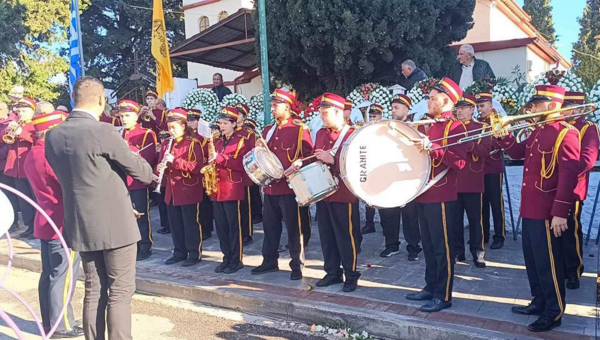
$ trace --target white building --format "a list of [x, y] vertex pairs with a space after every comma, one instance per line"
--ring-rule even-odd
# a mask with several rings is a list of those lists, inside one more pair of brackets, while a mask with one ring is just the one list
[[[217, 72], [222, 73], [226, 85], [233, 91], [249, 97], [261, 91], [261, 79], [255, 63], [256, 55], [254, 49], [254, 25], [250, 11], [253, 7], [253, 0], [183, 0], [185, 19], [186, 40], [187, 47], [178, 46], [172, 55], [188, 61], [188, 77], [198, 80], [199, 87], [212, 88], [212, 75]], [[475, 25], [463, 40], [451, 46], [458, 48], [461, 44], [472, 44], [476, 52], [476, 57], [488, 61], [497, 76], [510, 78], [512, 69], [518, 64], [529, 80], [543, 72], [557, 67], [561, 69], [572, 68], [570, 62], [553, 47], [549, 45], [547, 41], [531, 24], [531, 17], [513, 0], [478, 0], [473, 16]], [[228, 40], [223, 37], [239, 32], [239, 37]], [[191, 61], [202, 61], [202, 65]], [[240, 60], [245, 61], [234, 66]]]

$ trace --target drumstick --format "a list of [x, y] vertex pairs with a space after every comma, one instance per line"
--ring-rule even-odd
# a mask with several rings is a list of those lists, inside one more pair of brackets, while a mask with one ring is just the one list
[[414, 143], [414, 142], [418, 140], [412, 138], [404, 133], [396, 127], [391, 125], [392, 124], [388, 124], [388, 127], [397, 132], [406, 138], [410, 141]]
[[142, 152], [142, 151], [151, 146], [155, 144], [152, 143], [150, 144], [149, 144], [141, 149], [137, 150], [139, 151], [133, 152], [138, 155]]
[[[304, 162], [311, 159], [315, 158], [316, 156], [315, 154], [312, 155], [298, 160], [303, 163]], [[325, 151], [328, 152], [330, 152], [329, 153], [337, 151], [337, 149], [339, 149], [339, 147], [337, 148], [333, 148]]]

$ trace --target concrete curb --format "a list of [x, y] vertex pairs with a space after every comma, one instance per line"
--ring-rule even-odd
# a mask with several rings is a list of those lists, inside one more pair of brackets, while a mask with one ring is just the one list
[[[535, 339], [530, 337], [453, 324], [377, 311], [344, 306], [342, 311], [339, 305], [323, 302], [311, 305], [298, 298], [279, 296], [259, 291], [240, 289], [218, 289], [208, 286], [198, 286], [188, 282], [180, 282], [176, 284], [164, 281], [151, 275], [138, 274], [136, 281], [138, 293], [181, 299], [247, 313], [268, 316], [308, 324], [346, 324], [358, 329], [366, 331], [375, 336], [393, 339], [450, 340], [496, 340], [505, 339], [524, 340]], [[41, 260], [25, 256], [14, 255], [13, 267], [36, 272], [41, 272]], [[0, 261], [8, 263], [8, 255], [0, 252]], [[84, 278], [83, 273], [79, 277], [80, 281]]]

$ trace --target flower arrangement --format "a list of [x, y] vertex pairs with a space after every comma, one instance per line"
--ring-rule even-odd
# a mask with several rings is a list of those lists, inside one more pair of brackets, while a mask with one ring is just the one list
[[507, 78], [501, 78], [496, 78], [496, 83], [492, 90], [493, 98], [499, 102], [500, 102], [502, 106], [508, 115], [513, 115], [518, 112], [517, 101], [517, 94], [515, 88], [512, 86]]
[[550, 80], [548, 77], [548, 73], [542, 73], [532, 81], [528, 83], [524, 87], [522, 92], [518, 95], [517, 100], [517, 109], [518, 109], [526, 105], [535, 92], [535, 86], [540, 85], [551, 85]]
[[311, 123], [314, 118], [320, 116], [319, 106], [321, 102], [322, 96], [317, 96], [300, 114], [300, 115], [302, 119], [306, 124], [310, 126]]
[[597, 124], [600, 124], [600, 80], [598, 80], [598, 81], [592, 88], [589, 92], [587, 96], [587, 98], [588, 102], [593, 103], [597, 105], [597, 109], [592, 113], [587, 116], [587, 119]]
[[476, 93], [492, 91], [495, 86], [496, 86], [497, 80], [498, 79], [492, 78], [483, 78], [483, 79], [476, 81], [472, 84], [463, 90], [463, 93], [476, 94]]
[[230, 107], [234, 107], [238, 104], [244, 104], [248, 105], [248, 101], [244, 95], [237, 93], [231, 93], [233, 94], [226, 95], [221, 102], [221, 106], [222, 108], [227, 106]]
[[182, 106], [188, 109], [200, 109], [202, 112], [202, 119], [203, 119], [210, 123], [214, 122], [216, 118], [220, 113], [221, 107], [219, 103], [217, 95], [213, 91], [209, 89], [194, 89], [188, 93], [183, 101]]
[[557, 85], [564, 87], [566, 91], [580, 92], [584, 92], [584, 87], [582, 79], [570, 70], [564, 73], [562, 78], [557, 82]]
[[363, 102], [367, 100], [374, 104], [382, 105], [384, 109], [383, 114], [383, 119], [391, 119], [391, 101], [393, 96], [387, 88], [378, 84], [372, 83], [366, 84], [357, 87], [354, 91], [353, 90], [347, 98], [353, 102], [353, 107], [359, 105]]
[[258, 132], [262, 132], [265, 126], [264, 119], [264, 97], [262, 92], [253, 96], [252, 96], [248, 104], [249, 108], [250, 108], [250, 112], [248, 116], [249, 119], [253, 119], [257, 124], [257, 128]]
[[422, 81], [416, 83], [413, 87], [406, 95], [411, 99], [413, 106], [423, 100], [428, 98], [428, 95], [432, 88], [439, 82], [439, 78], [429, 78]]

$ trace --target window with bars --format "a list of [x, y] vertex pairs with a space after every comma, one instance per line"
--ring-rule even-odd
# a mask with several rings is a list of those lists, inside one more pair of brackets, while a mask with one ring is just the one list
[[209, 18], [205, 16], [202, 16], [199, 20], [199, 28], [200, 32], [201, 32], [207, 29], [210, 25]]

